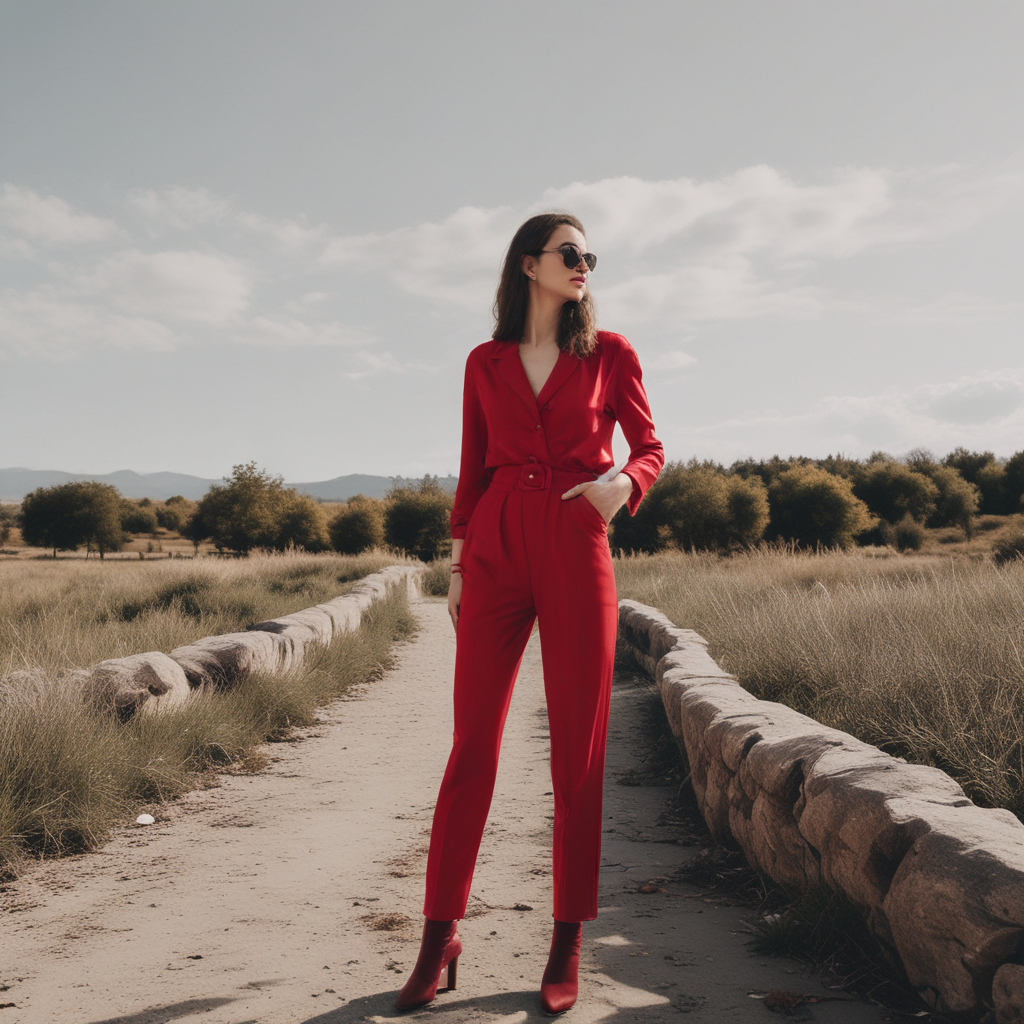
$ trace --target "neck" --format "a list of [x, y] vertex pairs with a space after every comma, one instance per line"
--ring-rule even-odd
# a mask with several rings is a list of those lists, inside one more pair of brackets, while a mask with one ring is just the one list
[[542, 293], [533, 283], [530, 290], [530, 299], [521, 344], [539, 348], [557, 346], [560, 319], [565, 300], [550, 293]]

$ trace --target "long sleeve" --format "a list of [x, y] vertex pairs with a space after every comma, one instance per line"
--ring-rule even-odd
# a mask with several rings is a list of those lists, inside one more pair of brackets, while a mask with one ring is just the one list
[[472, 355], [467, 359], [464, 382], [463, 407], [463, 427], [460, 469], [454, 504], [450, 516], [451, 535], [453, 539], [465, 538], [468, 523], [478, 501], [488, 486], [489, 475], [485, 466], [485, 459], [487, 448], [487, 427], [477, 388]]
[[664, 464], [664, 452], [662, 444], [655, 435], [647, 397], [642, 382], [641, 368], [635, 351], [624, 339], [615, 370], [615, 385], [613, 392], [612, 410], [630, 447], [630, 457], [622, 471], [633, 480], [633, 488], [626, 507], [633, 516], [643, 496], [657, 478]]

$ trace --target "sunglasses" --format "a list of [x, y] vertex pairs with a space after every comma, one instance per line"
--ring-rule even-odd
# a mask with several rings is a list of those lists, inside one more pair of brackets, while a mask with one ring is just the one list
[[557, 252], [562, 255], [564, 264], [567, 269], [573, 269], [577, 266], [582, 258], [591, 272], [595, 269], [597, 262], [597, 256], [592, 253], [581, 253], [578, 247], [570, 243], [566, 244], [555, 249], [542, 249], [541, 252]]

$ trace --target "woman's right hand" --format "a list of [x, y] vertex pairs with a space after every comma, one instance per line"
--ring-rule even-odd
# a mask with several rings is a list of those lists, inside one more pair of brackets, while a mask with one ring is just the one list
[[448, 595], [448, 611], [454, 628], [457, 633], [462, 587], [462, 575], [459, 573], [452, 573], [450, 581]]

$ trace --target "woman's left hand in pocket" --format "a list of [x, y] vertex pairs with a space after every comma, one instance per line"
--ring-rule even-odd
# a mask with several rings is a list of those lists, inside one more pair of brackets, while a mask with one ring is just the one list
[[590, 501], [601, 514], [608, 524], [617, 511], [628, 499], [632, 491], [632, 479], [624, 473], [619, 473], [614, 479], [604, 482], [586, 481], [576, 485], [562, 494], [562, 500], [580, 499]]

